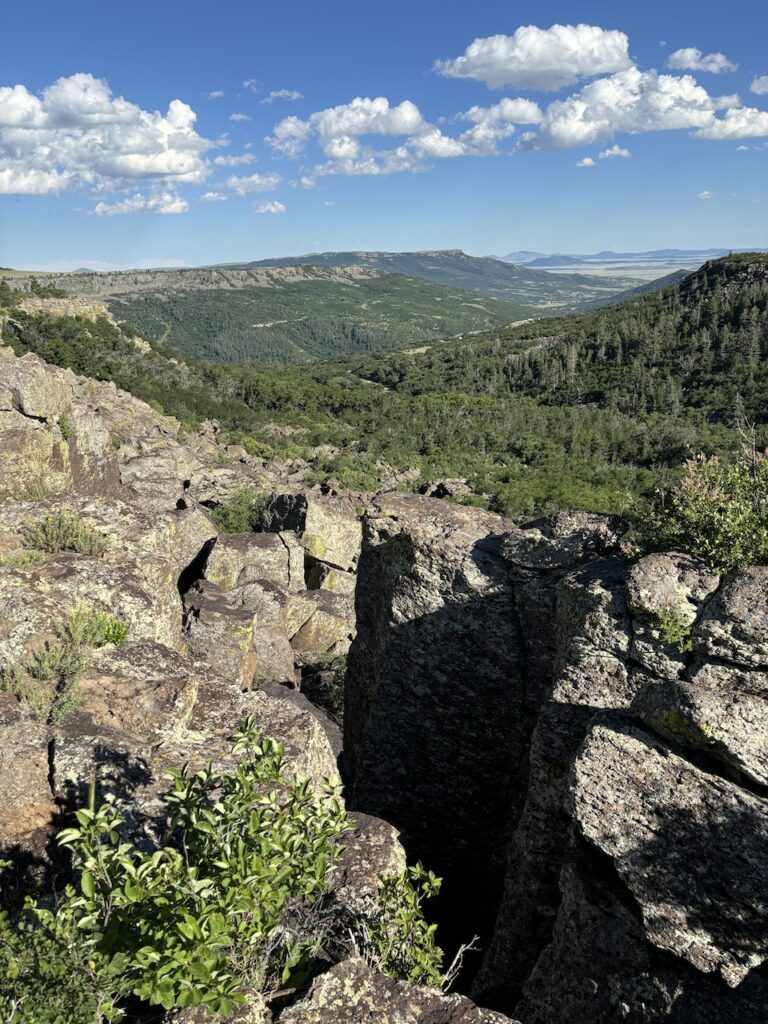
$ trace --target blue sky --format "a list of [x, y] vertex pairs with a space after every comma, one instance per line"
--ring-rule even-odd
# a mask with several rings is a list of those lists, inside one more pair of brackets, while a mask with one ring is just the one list
[[580, 252], [667, 247], [765, 247], [768, 242], [768, 16], [754, 3], [647, 2], [643, 5], [474, 2], [295, 2], [277, 9], [263, 3], [134, 2], [129, 5], [36, 3], [7, 7], [0, 49], [0, 265], [44, 269], [196, 264], [341, 249], [417, 249], [459, 247], [477, 255], [525, 249]]

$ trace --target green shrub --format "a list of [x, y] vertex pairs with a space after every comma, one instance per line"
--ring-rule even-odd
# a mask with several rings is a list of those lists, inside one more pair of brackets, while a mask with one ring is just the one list
[[91, 555], [101, 554], [107, 548], [107, 538], [81, 523], [73, 513], [64, 510], [48, 514], [41, 522], [27, 525], [25, 529], [25, 542], [29, 548], [49, 553], [57, 553], [71, 551]]
[[270, 497], [267, 493], [261, 492], [252, 487], [245, 486], [234, 490], [227, 499], [216, 506], [211, 511], [211, 515], [218, 528], [226, 533], [242, 533], [256, 531], [261, 528], [262, 513]]
[[4, 559], [0, 559], [0, 568], [6, 568], [18, 571], [25, 571], [32, 568], [40, 562], [44, 557], [44, 553], [36, 550], [30, 550], [14, 555], [9, 556]]
[[[330, 786], [315, 794], [307, 779], [285, 777], [282, 745], [258, 735], [249, 719], [233, 737], [232, 751], [241, 758], [234, 771], [219, 774], [210, 764], [194, 773], [186, 766], [168, 773], [173, 785], [165, 800], [173, 820], [160, 849], [147, 853], [120, 839], [117, 829], [123, 822], [113, 800], [76, 812], [77, 826], [62, 832], [58, 840], [72, 851], [79, 876], [78, 886], [69, 886], [60, 898], [55, 919], [71, 923], [71, 932], [55, 930], [49, 913], [29, 900], [22, 922], [13, 933], [6, 919], [6, 942], [0, 954], [0, 977], [21, 976], [23, 953], [29, 954], [30, 934], [41, 948], [41, 960], [58, 965], [78, 959], [87, 965], [92, 987], [89, 1001], [79, 991], [70, 1016], [55, 1017], [51, 1006], [64, 996], [31, 983], [19, 1022], [66, 1021], [77, 1024], [99, 1020], [92, 1007], [114, 1004], [131, 995], [164, 1008], [202, 1005], [214, 1013], [230, 1013], [243, 999], [243, 988], [272, 991], [300, 976], [317, 945], [317, 937], [287, 921], [312, 920], [309, 910], [326, 888], [326, 872], [341, 850], [338, 840], [350, 826], [335, 791]], [[0, 981], [0, 1011], [8, 1012], [13, 995], [3, 989]]]
[[646, 549], [654, 550], [675, 548], [702, 557], [713, 569], [724, 571], [754, 563], [764, 563], [768, 558], [768, 457], [753, 450], [746, 450], [732, 462], [700, 456], [685, 463], [683, 476], [670, 493], [659, 500], [641, 527]]
[[67, 416], [62, 413], [59, 417], [58, 424], [62, 437], [65, 441], [69, 441], [73, 434], [72, 426]]
[[[88, 807], [76, 813], [76, 826], [62, 831], [58, 841], [72, 852], [77, 880], [60, 894], [54, 911], [29, 899], [18, 922], [0, 914], [0, 1019], [20, 1024], [91, 1024], [120, 1019], [120, 1008], [130, 996], [163, 1008], [203, 1006], [211, 1013], [230, 1014], [249, 991], [268, 995], [283, 987], [305, 984], [333, 926], [322, 898], [328, 887], [328, 871], [343, 848], [339, 841], [351, 826], [334, 787], [328, 784], [318, 793], [307, 779], [285, 775], [282, 744], [260, 736], [248, 718], [232, 738], [232, 754], [240, 759], [232, 770], [220, 773], [209, 764], [194, 773], [187, 766], [167, 772], [173, 786], [164, 798], [171, 822], [158, 849], [146, 851], [121, 838], [118, 830], [124, 822], [112, 796], [97, 808], [94, 781]], [[363, 920], [352, 923], [355, 940], [373, 966], [397, 977], [440, 986], [440, 952], [434, 944], [435, 927], [424, 922], [421, 902], [439, 889], [439, 880], [419, 866], [382, 881], [378, 907]]]
[[71, 609], [67, 616], [53, 625], [55, 639], [47, 642], [20, 664], [0, 669], [0, 689], [12, 693], [37, 719], [57, 727], [79, 702], [78, 685], [82, 676], [89, 666], [93, 650], [111, 643], [122, 644], [128, 636], [128, 628], [123, 622], [100, 610], [94, 610], [82, 604]]
[[669, 606], [656, 616], [654, 624], [662, 639], [668, 644], [676, 648], [682, 653], [687, 653], [692, 649], [691, 634], [691, 626], [674, 607]]
[[[83, 932], [78, 926], [79, 917], [73, 909], [71, 899], [66, 898], [58, 904], [55, 913], [28, 900], [19, 919], [13, 922], [7, 911], [0, 911], [0, 1019], [6, 1024], [98, 1024], [120, 1020], [123, 1015], [116, 1009], [111, 964], [96, 952], [92, 935]], [[10, 862], [0, 862], [0, 867], [10, 866]]]
[[396, 875], [382, 877], [377, 908], [371, 915], [357, 922], [355, 928], [355, 938], [362, 955], [375, 970], [400, 980], [442, 988], [444, 979], [441, 968], [444, 953], [435, 943], [436, 925], [425, 921], [422, 904], [439, 892], [441, 880], [418, 864]]

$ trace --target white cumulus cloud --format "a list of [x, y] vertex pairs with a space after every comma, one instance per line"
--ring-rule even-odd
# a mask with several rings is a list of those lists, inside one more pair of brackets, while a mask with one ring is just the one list
[[157, 195], [150, 195], [136, 194], [123, 200], [113, 203], [99, 202], [92, 211], [96, 215], [116, 215], [146, 212], [162, 214], [180, 214], [188, 211], [189, 205], [184, 199], [176, 194], [167, 192]]
[[218, 202], [225, 201], [229, 198], [226, 193], [213, 191], [205, 192], [201, 197], [201, 201], [206, 202]]
[[524, 136], [520, 145], [521, 149], [565, 148], [610, 140], [617, 132], [635, 133], [679, 129], [698, 129], [701, 135], [716, 123], [715, 111], [739, 103], [736, 96], [714, 98], [689, 75], [675, 76], [657, 73], [654, 69], [645, 72], [633, 67], [608, 77], [595, 80], [568, 98], [550, 103], [538, 131]]
[[230, 176], [226, 181], [226, 186], [229, 190], [238, 195], [244, 195], [255, 192], [259, 192], [270, 191], [277, 187], [281, 180], [280, 175], [276, 173], [270, 173], [264, 174], [256, 173], [249, 176]]
[[253, 164], [256, 160], [255, 155], [248, 153], [239, 155], [232, 155], [228, 156], [220, 155], [214, 158], [213, 163], [217, 166], [225, 166], [229, 167], [243, 165]]
[[710, 190], [705, 190], [697, 194], [697, 198], [701, 200], [707, 200], [712, 199], [714, 195]]
[[703, 127], [696, 132], [697, 137], [710, 140], [719, 141], [755, 137], [768, 136], [768, 111], [763, 111], [756, 108], [742, 107], [731, 107], [725, 111], [724, 117], [714, 119], [711, 124]]
[[631, 154], [628, 148], [627, 149], [616, 144], [600, 152], [598, 155], [600, 159], [630, 158]]
[[218, 89], [209, 92], [208, 97], [210, 99], [218, 99], [222, 98], [225, 94], [224, 90]]
[[667, 68], [678, 70], [689, 70], [714, 73], [731, 72], [738, 70], [738, 65], [733, 63], [722, 52], [715, 52], [708, 54], [704, 54], [697, 47], [680, 48], [669, 55], [667, 62]]
[[203, 154], [214, 145], [195, 131], [196, 114], [186, 103], [174, 98], [165, 114], [145, 110], [123, 98], [113, 96], [107, 83], [88, 74], [80, 73], [59, 79], [37, 96], [21, 85], [0, 88], [0, 192], [43, 193], [86, 187], [107, 190], [145, 179], [168, 185], [203, 181], [209, 172]]
[[229, 120], [233, 122], [246, 122], [251, 120], [251, 117], [249, 115], [242, 113], [234, 113], [229, 115]]
[[460, 57], [437, 61], [433, 68], [445, 77], [475, 79], [495, 88], [507, 85], [544, 90], [555, 90], [587, 78], [627, 69], [631, 63], [628, 53], [628, 39], [625, 33], [584, 24], [572, 25], [555, 24], [550, 29], [542, 29], [532, 25], [519, 27], [513, 35], [497, 35], [475, 39]]
[[280, 89], [271, 91], [267, 96], [260, 101], [263, 104], [270, 104], [277, 100], [284, 100], [290, 102], [295, 102], [303, 98], [303, 95], [300, 91], [291, 89]]
[[254, 212], [258, 214], [279, 214], [285, 212], [287, 208], [281, 201], [268, 201], [254, 206]]
[[[275, 152], [293, 159], [301, 155], [311, 140], [315, 141], [326, 159], [312, 169], [312, 177], [333, 174], [377, 176], [424, 169], [424, 160], [487, 155], [495, 152], [497, 142], [513, 133], [517, 123], [535, 124], [544, 117], [537, 104], [526, 98], [507, 98], [491, 107], [475, 106], [459, 117], [474, 124], [456, 138], [446, 134], [439, 127], [427, 121], [417, 106], [408, 99], [393, 106], [386, 97], [368, 98], [357, 97], [352, 102], [312, 113], [305, 121], [292, 115], [279, 122], [267, 140]], [[401, 137], [402, 141], [390, 149], [372, 148], [366, 136]]]
[[768, 94], [768, 75], [762, 75], [754, 78], [750, 86], [750, 91], [759, 95], [764, 95]]
[[595, 160], [590, 157], [586, 157], [581, 159], [577, 162], [576, 166], [581, 168], [592, 167], [596, 166]]

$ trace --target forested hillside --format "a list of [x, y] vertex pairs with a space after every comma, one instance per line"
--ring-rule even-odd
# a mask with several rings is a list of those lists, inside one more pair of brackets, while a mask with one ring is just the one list
[[657, 484], [673, 477], [682, 460], [697, 451], [725, 454], [739, 447], [739, 422], [755, 422], [762, 444], [768, 435], [768, 256], [746, 255], [712, 262], [678, 285], [601, 312], [541, 321], [434, 346], [427, 352], [383, 355], [279, 369], [258, 369], [169, 360], [175, 353], [157, 346], [147, 355], [118, 326], [15, 313], [4, 337], [18, 351], [33, 350], [51, 362], [116, 383], [190, 425], [211, 416], [254, 451], [287, 450], [264, 425], [281, 424], [299, 428], [289, 448], [298, 453], [325, 442], [340, 449], [316, 462], [317, 480], [332, 474], [350, 486], [375, 489], [382, 474], [379, 459], [399, 468], [417, 467], [421, 480], [458, 476], [469, 480], [477, 499], [523, 520], [551, 507], [570, 506], [609, 511], [630, 507]]
[[189, 356], [231, 363], [298, 363], [348, 354], [400, 348], [441, 337], [479, 331], [532, 315], [529, 309], [500, 300], [394, 274], [371, 273], [345, 279], [308, 269], [301, 280], [234, 289], [168, 290], [114, 296], [109, 305], [116, 317], [130, 321], [148, 338], [160, 340]]
[[638, 284], [639, 280], [631, 276], [607, 278], [586, 273], [550, 274], [544, 271], [510, 264], [491, 257], [473, 257], [458, 249], [418, 252], [329, 252], [257, 261], [233, 265], [240, 268], [297, 267], [315, 266], [368, 268], [387, 273], [397, 273], [456, 288], [474, 291], [508, 302], [528, 305], [542, 311], [564, 312], [587, 308], [596, 303], [608, 301]]

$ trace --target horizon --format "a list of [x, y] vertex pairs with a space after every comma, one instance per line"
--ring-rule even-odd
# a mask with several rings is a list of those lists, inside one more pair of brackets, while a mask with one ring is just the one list
[[[556, 257], [584, 259], [594, 259], [601, 256], [627, 258], [666, 254], [678, 256], [699, 256], [710, 255], [715, 259], [732, 253], [747, 254], [751, 253], [762, 254], [768, 252], [768, 246], [734, 247], [719, 246], [696, 249], [682, 249], [674, 247], [659, 247], [642, 251], [619, 250], [601, 250], [597, 252], [583, 253], [559, 251], [547, 253], [532, 250], [520, 249], [503, 256], [496, 254], [472, 254], [461, 248], [397, 250], [356, 249], [352, 250], [313, 250], [308, 252], [261, 258], [257, 260], [228, 260], [215, 263], [139, 265], [135, 264], [90, 266], [86, 263], [67, 269], [46, 268], [42, 267], [0, 266], [0, 271], [33, 274], [37, 273], [55, 275], [85, 273], [118, 273], [134, 271], [211, 270], [231, 268], [240, 269], [249, 263], [267, 262], [271, 259], [284, 260], [293, 258], [303, 260], [313, 256], [317, 257], [344, 254], [351, 254], [377, 256], [384, 255], [439, 255], [458, 254], [480, 259], [485, 259], [512, 264], [511, 256], [524, 253], [530, 256], [547, 258]], [[576, 269], [572, 273], [595, 273], [588, 266], [582, 271]], [[660, 270], [659, 277], [666, 275], [670, 271]], [[539, 271], [545, 268], [531, 268]]]
[[33, 38], [24, 31], [25, 12], [9, 10], [0, 94], [0, 264], [23, 270], [63, 272], [81, 267], [120, 269], [191, 267], [334, 252], [425, 252], [460, 248], [474, 257], [528, 250], [546, 254], [759, 248], [768, 227], [768, 65], [762, 48], [761, 17], [741, 0], [725, 11], [649, 3], [640, 13], [599, 3], [580, 4], [578, 16], [563, 3], [520, 4], [513, 15], [497, 0], [471, 10], [447, 10], [430, 0], [417, 7], [394, 0], [384, 16], [342, 0], [321, 11], [304, 2], [286, 12], [258, 11], [237, 2], [220, 5], [214, 22], [202, 3], [154, 5], [138, 0], [130, 15], [80, 4], [66, 14], [44, 0]]

